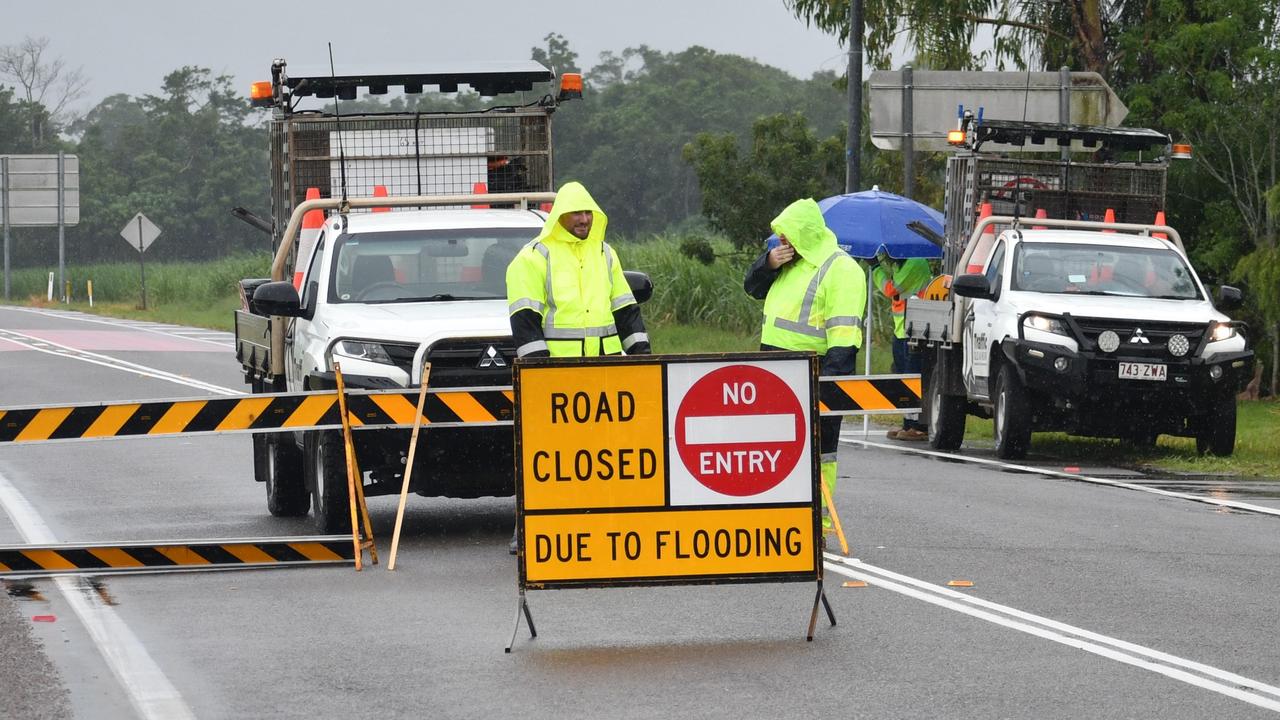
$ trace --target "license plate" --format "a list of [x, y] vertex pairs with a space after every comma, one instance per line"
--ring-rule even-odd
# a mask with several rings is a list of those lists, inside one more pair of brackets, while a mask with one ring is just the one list
[[1167, 365], [1163, 364], [1147, 363], [1120, 362], [1118, 373], [1119, 379], [1127, 379], [1161, 381], [1167, 381]]

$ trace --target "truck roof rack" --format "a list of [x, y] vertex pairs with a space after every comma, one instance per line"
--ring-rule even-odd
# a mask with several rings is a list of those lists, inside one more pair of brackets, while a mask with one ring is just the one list
[[444, 67], [418, 72], [386, 72], [375, 68], [332, 76], [326, 67], [303, 67], [297, 75], [286, 74], [284, 60], [278, 60], [272, 65], [273, 84], [287, 89], [293, 97], [305, 97], [354, 99], [360, 89], [364, 89], [373, 94], [384, 94], [392, 87], [402, 88], [405, 93], [422, 93], [425, 87], [434, 86], [442, 93], [456, 92], [462, 84], [469, 86], [483, 96], [490, 97], [505, 93], [531, 90], [535, 83], [552, 82], [555, 78], [555, 73], [535, 61], [511, 62], [469, 63], [464, 67]]
[[1153, 148], [1165, 148], [1170, 146], [1172, 140], [1169, 136], [1151, 129], [1137, 128], [1119, 128], [1024, 121], [996, 120], [986, 120], [975, 126], [975, 152], [984, 143], [989, 141], [1008, 145], [1023, 145], [1027, 143], [1042, 145], [1052, 139], [1056, 146], [1066, 146], [1077, 139], [1087, 146], [1116, 151], [1141, 151]]

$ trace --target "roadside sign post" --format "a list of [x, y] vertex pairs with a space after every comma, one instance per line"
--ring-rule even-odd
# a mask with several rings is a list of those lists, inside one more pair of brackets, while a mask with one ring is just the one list
[[6, 155], [0, 158], [0, 209], [3, 231], [4, 297], [6, 301], [10, 299], [11, 278], [10, 257], [10, 209], [9, 190], [10, 186], [9, 173], [9, 159]]
[[139, 211], [122, 230], [120, 234], [131, 246], [138, 250], [139, 254], [141, 278], [141, 309], [147, 309], [144, 253], [150, 245], [162, 232], [151, 221]]
[[535, 636], [526, 590], [762, 582], [815, 582], [817, 587], [806, 638], [812, 640], [820, 602], [834, 626], [835, 619], [822, 588], [816, 356], [806, 353], [737, 354], [540, 359], [516, 363], [514, 376], [517, 473], [518, 601], [512, 644], [523, 615]]
[[58, 285], [65, 288], [65, 227], [79, 224], [79, 165], [77, 156], [60, 152], [55, 155], [0, 155], [0, 213], [3, 217], [4, 249], [4, 283], [5, 299], [9, 299], [11, 292], [11, 269], [10, 265], [11, 227], [58, 227], [59, 265], [57, 276]]

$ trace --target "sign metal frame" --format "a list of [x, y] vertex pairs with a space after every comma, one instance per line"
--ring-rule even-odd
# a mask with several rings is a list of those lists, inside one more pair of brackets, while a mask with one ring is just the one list
[[[533, 638], [537, 632], [525, 597], [528, 590], [761, 583], [766, 582], [815, 582], [817, 587], [806, 638], [813, 639], [819, 604], [823, 606], [833, 627], [837, 621], [823, 590], [823, 537], [820, 514], [819, 359], [810, 352], [761, 352], [568, 358], [519, 359], [513, 367], [513, 387], [516, 407], [514, 426], [516, 513], [516, 532], [518, 536], [518, 594], [514, 628], [505, 652], [510, 652], [523, 614]], [[670, 366], [741, 364], [768, 370], [770, 364], [793, 363], [801, 359], [807, 364], [807, 387], [797, 394], [801, 406], [807, 409], [809, 503], [783, 502], [700, 504], [692, 505], [672, 503], [671, 465], [682, 462], [676, 453], [668, 375]], [[527, 425], [522, 408], [522, 393], [531, 383], [535, 373], [578, 368], [633, 368], [656, 365], [661, 387], [661, 459], [657, 461], [663, 485], [660, 503], [601, 507], [525, 507], [529, 500], [525, 485], [525, 450], [540, 451], [526, 435]], [[804, 508], [809, 533], [808, 569], [681, 573], [530, 580], [526, 538], [528, 520], [578, 516], [588, 523], [612, 514], [677, 515], [751, 513]], [[653, 416], [645, 416], [645, 423], [658, 422]], [[594, 393], [602, 388], [583, 388]]]

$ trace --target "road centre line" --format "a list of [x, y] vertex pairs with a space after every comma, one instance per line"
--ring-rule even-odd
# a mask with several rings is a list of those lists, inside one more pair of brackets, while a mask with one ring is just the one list
[[[195, 718], [194, 714], [176, 688], [155, 662], [141, 643], [115, 611], [100, 598], [83, 577], [58, 577], [53, 580], [66, 601], [86, 629], [109, 667], [124, 688], [132, 705], [142, 717], [157, 720]], [[0, 503], [26, 542], [34, 544], [57, 544], [55, 535], [30, 503], [4, 475], [0, 473]]]
[[[131, 329], [169, 337], [175, 337], [225, 347], [234, 348], [234, 341], [229, 333], [204, 329], [191, 328], [195, 330], [204, 330], [201, 334], [214, 333], [221, 333], [221, 337], [227, 338], [230, 342], [219, 342], [204, 337], [164, 331], [160, 328], [164, 326], [146, 321], [130, 321], [95, 317], [75, 311], [52, 311], [44, 309], [13, 306], [4, 306], [3, 309], [19, 311], [43, 316]], [[166, 327], [181, 328], [186, 327], [179, 324]]]
[[996, 460], [968, 456], [932, 450], [926, 450], [848, 437], [842, 431], [841, 442], [910, 453], [954, 461], [993, 466], [1003, 469], [1042, 475], [1136, 491], [1261, 514], [1280, 517], [1280, 509], [1240, 502], [1171, 491], [1118, 481], [1032, 466], [1012, 464]]
[[[240, 391], [192, 379], [147, 366], [92, 352], [78, 349], [11, 330], [0, 330], [0, 338], [32, 350], [146, 376], [213, 392], [220, 395], [238, 395], [245, 394]], [[62, 350], [52, 350], [39, 345], [45, 345]]]
[[[1229, 672], [1129, 643], [969, 596], [865, 564], [858, 560], [825, 553], [827, 560], [823, 565], [830, 571], [931, 604], [1149, 671], [1269, 710], [1280, 712], [1280, 700], [1266, 695], [1280, 696], [1280, 689]], [[1198, 672], [1233, 683], [1228, 685], [1179, 668], [1191, 668]], [[1002, 612], [1020, 619], [1001, 616], [996, 612]], [[980, 609], [971, 605], [980, 605], [989, 609]], [[1244, 690], [1236, 686], [1245, 686], [1251, 690]]]

